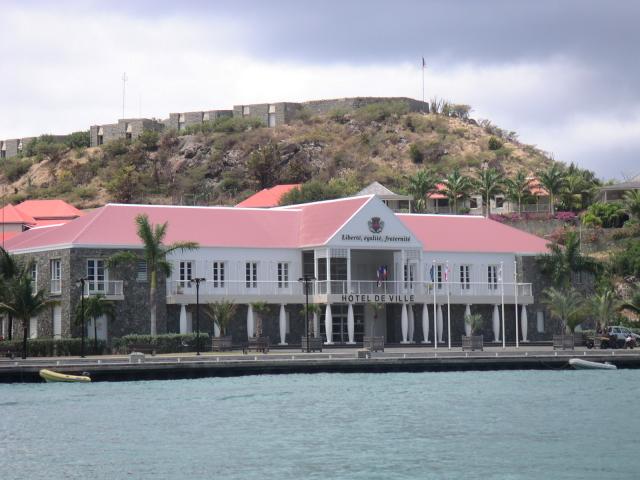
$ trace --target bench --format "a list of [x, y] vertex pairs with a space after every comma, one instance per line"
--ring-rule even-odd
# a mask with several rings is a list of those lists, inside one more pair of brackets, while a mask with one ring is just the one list
[[363, 348], [373, 352], [379, 351], [384, 352], [384, 336], [365, 336], [363, 339]]
[[553, 335], [553, 349], [556, 350], [558, 349], [563, 350], [574, 350], [575, 341], [575, 337], [571, 334], [572, 335]]
[[1, 349], [0, 347], [0, 357], [4, 357], [8, 358], [13, 359], [15, 358], [15, 354], [10, 348], [6, 347], [2, 347]]
[[[308, 350], [311, 352], [317, 351], [322, 352], [323, 342], [322, 338], [310, 337], [309, 340], [309, 346]], [[301, 351], [306, 353], [307, 349], [307, 336], [302, 336], [301, 339]]]
[[483, 335], [477, 335], [473, 336], [462, 336], [462, 351], [468, 350], [473, 351], [477, 350], [479, 351], [483, 351]]
[[243, 346], [243, 353], [245, 354], [252, 350], [257, 352], [268, 353], [270, 345], [270, 341], [269, 337], [255, 337], [249, 339], [248, 343]]
[[155, 355], [156, 351], [156, 347], [151, 344], [128, 344], [127, 347], [127, 354], [132, 354], [130, 353], [136, 352], [148, 354]]
[[232, 351], [232, 336], [226, 336], [224, 337], [213, 337], [212, 342], [212, 351]]

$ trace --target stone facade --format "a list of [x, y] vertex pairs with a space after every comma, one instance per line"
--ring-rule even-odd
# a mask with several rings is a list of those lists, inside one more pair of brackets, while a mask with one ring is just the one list
[[236, 105], [233, 108], [233, 117], [254, 118], [261, 120], [265, 126], [273, 127], [289, 123], [294, 119], [296, 115], [303, 107], [298, 103], [282, 102], [268, 104]]
[[[62, 337], [80, 336], [79, 326], [74, 323], [74, 314], [81, 300], [80, 287], [76, 285], [77, 280], [87, 276], [87, 259], [101, 259], [105, 261], [117, 251], [110, 249], [68, 248], [35, 253], [19, 254], [17, 256], [27, 262], [34, 260], [37, 266], [37, 288], [46, 291], [48, 298], [56, 301], [61, 308]], [[138, 280], [137, 265], [120, 265], [114, 268], [109, 269], [108, 280], [123, 280], [124, 299], [114, 299], [115, 317], [108, 320], [108, 340], [132, 333], [149, 333], [150, 326], [149, 287], [149, 280]], [[166, 299], [166, 283], [164, 279], [159, 279], [157, 301], [157, 333], [167, 333]], [[42, 313], [37, 320], [37, 337], [53, 337], [53, 307]], [[55, 259], [61, 259], [61, 292], [57, 294], [51, 293], [51, 261]], [[19, 322], [14, 322], [14, 334], [21, 336]]]
[[145, 130], [160, 131], [164, 130], [164, 124], [156, 119], [136, 118], [131, 119], [121, 119], [115, 124], [95, 125], [90, 127], [90, 145], [93, 147], [118, 139], [126, 139], [133, 140], [140, 136]]
[[210, 110], [208, 111], [187, 112], [177, 113], [170, 113], [169, 119], [163, 121], [166, 128], [181, 131], [190, 126], [197, 125], [210, 121], [212, 122], [221, 118], [233, 117], [233, 110]]

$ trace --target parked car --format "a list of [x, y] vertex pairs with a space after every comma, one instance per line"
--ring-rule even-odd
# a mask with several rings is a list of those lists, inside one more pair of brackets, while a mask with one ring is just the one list
[[610, 336], [613, 335], [619, 340], [625, 340], [630, 336], [636, 340], [636, 343], [640, 342], [640, 335], [633, 333], [629, 328], [622, 326], [609, 326], [606, 333]]

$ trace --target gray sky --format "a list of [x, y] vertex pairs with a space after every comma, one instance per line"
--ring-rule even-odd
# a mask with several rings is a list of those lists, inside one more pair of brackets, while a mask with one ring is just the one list
[[0, 139], [85, 129], [91, 124], [112, 122], [122, 115], [122, 72], [127, 71], [126, 116], [165, 117], [170, 112], [230, 107], [234, 104], [365, 95], [422, 97], [421, 56], [426, 58], [426, 98], [438, 97], [472, 105], [475, 118], [488, 118], [503, 128], [519, 132], [521, 140], [553, 153], [556, 159], [589, 167], [607, 179], [640, 173], [640, 92], [637, 80], [640, 73], [640, 57], [636, 51], [640, 41], [640, 2], [575, 0], [407, 1], [199, 1], [79, 2], [1, 1], [0, 57], [3, 61], [0, 78]]

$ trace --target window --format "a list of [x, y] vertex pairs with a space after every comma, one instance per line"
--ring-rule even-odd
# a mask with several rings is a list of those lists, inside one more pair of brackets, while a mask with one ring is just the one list
[[225, 263], [223, 262], [217, 261], [213, 263], [213, 288], [223, 288], [225, 280]]
[[464, 290], [468, 290], [471, 288], [470, 281], [470, 266], [468, 265], [460, 265], [459, 269], [460, 281], [461, 289]]
[[404, 276], [405, 288], [413, 288], [413, 283], [415, 280], [415, 265], [413, 264], [405, 264], [404, 267]]
[[250, 107], [248, 106], [243, 106], [242, 108], [242, 112], [243, 116], [248, 115], [250, 115]]
[[470, 209], [477, 209], [478, 207], [478, 198], [476, 197], [472, 197], [469, 199], [470, 205]]
[[32, 281], [34, 285], [34, 290], [38, 289], [37, 288], [36, 285], [37, 287], [37, 265], [36, 263], [32, 263], [30, 269], [30, 274]]
[[210, 113], [208, 112], [204, 112], [202, 116], [202, 121], [205, 122], [210, 120]]
[[278, 288], [288, 288], [289, 276], [289, 264], [287, 263], [281, 262], [277, 264], [277, 270]]
[[430, 275], [431, 281], [437, 283], [437, 288], [442, 290], [442, 285], [443, 281], [446, 281], [445, 268], [444, 264], [435, 264], [430, 267]]
[[190, 287], [192, 278], [192, 271], [193, 261], [181, 261], [179, 265], [179, 278], [181, 286], [185, 286]]
[[504, 206], [504, 197], [495, 197], [495, 204], [496, 208], [503, 208]]
[[496, 265], [489, 265], [487, 268], [487, 278], [489, 289], [494, 290], [498, 289], [498, 266]]
[[138, 261], [137, 264], [137, 271], [136, 280], [139, 282], [147, 282], [148, 280], [148, 269], [147, 262], [145, 261]]
[[276, 109], [275, 105], [269, 105], [268, 109], [268, 113], [270, 113], [271, 114], [276, 113]]
[[104, 260], [96, 259], [89, 259], [87, 262], [87, 270], [88, 292], [104, 292], [105, 288], [106, 272]]
[[61, 293], [61, 263], [60, 259], [54, 259], [50, 261], [50, 273], [51, 277], [50, 288], [51, 293]]
[[246, 262], [245, 276], [246, 282], [246, 288], [257, 288], [257, 262]]

